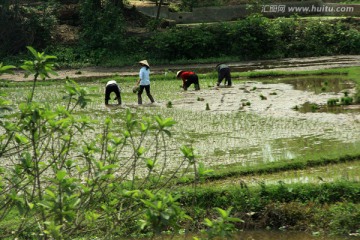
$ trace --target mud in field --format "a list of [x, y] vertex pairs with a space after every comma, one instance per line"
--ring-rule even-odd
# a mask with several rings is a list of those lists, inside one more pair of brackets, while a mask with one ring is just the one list
[[[292, 85], [283, 83], [267, 84], [255, 81], [235, 84], [230, 88], [219, 87], [221, 88], [210, 88], [198, 91], [191, 90], [183, 93], [184, 99], [178, 100], [172, 102], [174, 108], [179, 108], [197, 111], [208, 111], [216, 114], [221, 113], [227, 113], [243, 111], [255, 113], [261, 115], [275, 117], [287, 117], [328, 122], [331, 122], [338, 125], [347, 124], [360, 123], [360, 112], [351, 112], [344, 114], [322, 113], [304, 113], [294, 110], [294, 106], [299, 106], [307, 102], [315, 103], [321, 105], [326, 105], [329, 98], [339, 98], [343, 96], [343, 93], [336, 93], [332, 92], [317, 94], [307, 91], [295, 90]], [[351, 94], [355, 89], [347, 89]]]

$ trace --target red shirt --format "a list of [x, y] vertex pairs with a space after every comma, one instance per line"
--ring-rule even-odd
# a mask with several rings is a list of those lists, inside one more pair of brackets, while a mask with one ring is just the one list
[[196, 73], [189, 71], [185, 71], [183, 72], [178, 76], [183, 80], [183, 84], [185, 84], [186, 80], [188, 79], [190, 75], [194, 75]]

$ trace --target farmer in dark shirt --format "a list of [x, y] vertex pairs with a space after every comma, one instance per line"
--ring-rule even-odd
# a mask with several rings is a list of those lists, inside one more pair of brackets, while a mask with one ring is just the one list
[[225, 78], [225, 86], [227, 83], [227, 87], [231, 87], [232, 85], [230, 70], [229, 66], [225, 64], [221, 63], [216, 66], [216, 69], [218, 73], [218, 77], [217, 86], [220, 86], [221, 83], [224, 78]]
[[183, 86], [182, 86], [185, 91], [186, 91], [191, 84], [194, 84], [195, 90], [200, 90], [200, 87], [198, 77], [194, 72], [189, 71], [185, 71], [181, 70], [182, 71], [178, 71], [176, 76], [178, 77], [176, 78], [181, 78], [183, 82]]
[[121, 100], [120, 89], [116, 81], [115, 80], [111, 80], [107, 82], [105, 90], [105, 105], [108, 105], [109, 103], [111, 93], [114, 92], [116, 94], [116, 98], [113, 100], [117, 100], [118, 101], [118, 105], [121, 105]]

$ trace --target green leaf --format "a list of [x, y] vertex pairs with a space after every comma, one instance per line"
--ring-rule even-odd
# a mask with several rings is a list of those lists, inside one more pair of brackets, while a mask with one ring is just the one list
[[27, 144], [29, 141], [26, 137], [21, 135], [17, 133], [15, 135], [15, 141], [19, 144]]
[[27, 204], [29, 208], [29, 209], [33, 209], [34, 205], [33, 203], [27, 203]]
[[158, 201], [157, 204], [157, 209], [160, 209], [158, 210], [162, 209], [163, 204], [162, 201]]
[[62, 181], [66, 175], [66, 171], [62, 170], [58, 171], [56, 174], [57, 180]]
[[103, 170], [113, 169], [117, 167], [118, 167], [118, 165], [112, 164], [110, 165], [106, 165], [106, 166], [101, 169]]
[[11, 65], [3, 65], [3, 63], [0, 63], [0, 75], [4, 73], [8, 73], [13, 74], [12, 68], [13, 69], [17, 68], [16, 67]]
[[206, 218], [204, 220], [204, 224], [209, 227], [212, 227], [214, 225], [212, 221], [210, 219]]
[[162, 130], [170, 137], [172, 136], [171, 132], [168, 130], [164, 130], [166, 129]]
[[137, 155], [140, 156], [144, 153], [146, 149], [143, 147], [139, 147], [137, 150]]
[[151, 159], [147, 159], [146, 161], [146, 165], [148, 169], [152, 170], [154, 166], [154, 161]]
[[140, 123], [140, 131], [142, 132], [146, 132], [144, 131], [148, 130], [148, 125], [144, 125], [146, 124], [140, 122], [139, 125]]
[[52, 207], [46, 204], [42, 203], [37, 203], [38, 206], [41, 206], [48, 209], [51, 209]]
[[27, 46], [27, 49], [32, 53], [35, 58], [38, 58], [38, 54], [36, 50], [32, 47], [31, 46]]
[[231, 210], [231, 207], [229, 211], [224, 210], [220, 208], [215, 208], [219, 214], [220, 214], [223, 219], [224, 217], [224, 219], [228, 217], [228, 215]]
[[166, 213], [162, 212], [161, 215], [162, 218], [168, 220], [170, 219], [170, 215]]
[[45, 191], [47, 194], [48, 195], [53, 198], [55, 198], [55, 195], [51, 190], [47, 189]]

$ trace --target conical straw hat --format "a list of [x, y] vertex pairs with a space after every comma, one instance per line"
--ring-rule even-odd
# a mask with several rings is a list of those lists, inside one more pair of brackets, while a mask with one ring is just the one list
[[150, 67], [148, 62], [146, 61], [148, 60], [141, 60], [143, 61], [139, 61], [139, 64], [146, 65], [144, 66]]

